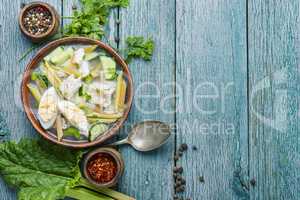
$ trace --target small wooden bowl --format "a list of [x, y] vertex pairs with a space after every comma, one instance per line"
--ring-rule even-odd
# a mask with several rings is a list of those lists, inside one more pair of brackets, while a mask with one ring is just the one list
[[[109, 46], [100, 41], [82, 37], [69, 37], [54, 41], [50, 43], [37, 52], [34, 58], [30, 61], [25, 70], [22, 81], [21, 86], [21, 96], [24, 109], [28, 118], [32, 124], [35, 129], [46, 139], [53, 142], [64, 146], [76, 148], [85, 148], [94, 146], [103, 143], [117, 134], [119, 130], [123, 125], [130, 111], [133, 99], [133, 83], [132, 76], [128, 67], [126, 63], [118, 53]], [[81, 141], [69, 139], [63, 139], [60, 141], [58, 141], [56, 134], [46, 130], [42, 128], [35, 114], [34, 114], [32, 106], [34, 101], [27, 86], [27, 85], [31, 80], [31, 73], [35, 70], [42, 59], [52, 51], [59, 46], [66, 45], [79, 45], [77, 44], [86, 45], [98, 45], [101, 49], [105, 50], [108, 54], [114, 58], [118, 65], [123, 71], [123, 75], [127, 81], [126, 102], [126, 107], [123, 116], [117, 121], [113, 125], [109, 130], [92, 142], [86, 141]]]
[[[112, 148], [98, 148], [93, 151], [89, 152], [84, 158], [83, 165], [83, 172], [84, 176], [89, 182], [97, 187], [112, 187], [116, 185], [118, 181], [119, 177], [120, 178], [124, 171], [124, 162], [122, 157], [120, 153], [114, 149]], [[87, 166], [90, 160], [99, 153], [107, 154], [111, 156], [115, 161], [117, 165], [117, 173], [115, 177], [109, 182], [101, 184], [93, 180], [89, 175], [87, 168]]]
[[[58, 31], [60, 24], [60, 19], [59, 15], [55, 9], [50, 5], [46, 3], [42, 2], [32, 2], [23, 7], [19, 15], [19, 26], [21, 30], [22, 33], [33, 42], [40, 42], [56, 34]], [[50, 28], [45, 33], [38, 35], [34, 35], [28, 32], [24, 26], [23, 20], [26, 13], [26, 12], [35, 7], [42, 7], [49, 11], [51, 13], [52, 19], [52, 23]]]

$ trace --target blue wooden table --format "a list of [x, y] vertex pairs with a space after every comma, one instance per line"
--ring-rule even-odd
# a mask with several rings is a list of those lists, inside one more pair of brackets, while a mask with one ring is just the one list
[[[131, 6], [126, 9], [115, 10], [111, 16], [107, 29], [109, 43], [116, 48], [122, 49], [126, 38], [131, 35], [151, 36], [155, 40], [156, 46], [152, 62], [135, 61], [130, 66], [134, 78], [135, 90], [134, 105], [126, 126], [147, 119], [156, 119], [173, 124], [174, 130], [171, 138], [165, 146], [157, 151], [144, 154], [125, 147], [120, 149], [126, 161], [126, 170], [118, 189], [141, 200], [171, 200], [174, 192], [172, 171], [174, 166], [182, 166], [187, 183], [186, 191], [183, 195], [194, 200], [269, 199], [300, 199], [300, 183], [299, 92], [300, 2], [295, 0], [139, 0], [131, 0]], [[12, 132], [11, 139], [17, 140], [23, 137], [34, 137], [36, 133], [30, 124], [21, 108], [19, 90], [21, 76], [25, 66], [34, 52], [20, 63], [16, 60], [32, 45], [21, 34], [18, 27], [17, 17], [21, 4], [29, 1], [22, 0], [0, 0], [0, 83], [1, 93], [0, 110]], [[46, 0], [51, 4], [64, 16], [70, 16], [73, 4], [78, 4], [77, 0]], [[0, 190], [0, 200], [16, 200], [16, 194], [1, 181]], [[180, 160], [175, 162], [173, 156], [181, 143], [187, 143], [190, 147]], [[62, 25], [67, 24], [69, 20], [63, 20]], [[127, 133], [123, 129], [120, 138]], [[120, 42], [116, 43], [114, 38], [120, 38]], [[192, 145], [198, 149], [193, 151]]]

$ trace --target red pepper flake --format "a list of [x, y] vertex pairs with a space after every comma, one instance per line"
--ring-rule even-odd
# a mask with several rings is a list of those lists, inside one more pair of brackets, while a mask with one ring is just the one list
[[117, 164], [115, 160], [111, 155], [103, 153], [99, 153], [92, 157], [90, 161], [88, 162], [87, 167], [88, 175], [95, 181], [100, 184], [110, 182], [116, 176], [117, 172]]

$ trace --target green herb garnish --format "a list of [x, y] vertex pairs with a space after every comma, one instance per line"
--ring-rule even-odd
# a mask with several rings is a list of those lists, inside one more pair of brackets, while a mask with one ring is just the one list
[[66, 136], [71, 136], [77, 138], [75, 139], [80, 139], [81, 135], [80, 136], [80, 132], [77, 128], [73, 127], [70, 127], [68, 128], [63, 131], [63, 135]]
[[65, 27], [64, 35], [69, 36], [84, 36], [89, 37], [95, 39], [101, 39], [105, 35], [104, 28], [111, 9], [118, 7], [126, 7], [130, 4], [128, 0], [100, 0], [102, 1], [96, 0], [81, 0], [82, 5], [82, 9], [79, 11], [74, 11], [73, 16], [68, 18], [72, 19], [72, 22]]
[[84, 97], [86, 101], [92, 100], [90, 99], [92, 98], [90, 94], [87, 93], [83, 86], [82, 85], [79, 89], [78, 93], [80, 97]]
[[32, 72], [31, 76], [31, 80], [33, 81], [37, 81], [43, 88], [47, 88], [49, 85], [49, 81], [46, 75], [41, 72]]
[[147, 61], [149, 61], [151, 60], [154, 49], [154, 42], [151, 38], [146, 40], [142, 37], [128, 37], [126, 41], [127, 47], [126, 51], [125, 49], [126, 55], [126, 59], [127, 63], [130, 63], [133, 58], [141, 58]]
[[94, 79], [92, 75], [90, 74], [84, 78], [83, 77], [83, 81], [87, 84], [91, 83], [93, 80]]

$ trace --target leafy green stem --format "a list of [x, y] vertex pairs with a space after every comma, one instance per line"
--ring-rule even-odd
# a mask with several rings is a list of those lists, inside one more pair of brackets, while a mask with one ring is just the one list
[[112, 190], [108, 188], [100, 188], [95, 186], [91, 184], [83, 178], [82, 177], [79, 181], [78, 185], [85, 187], [92, 190], [106, 195], [115, 199], [116, 200], [135, 200], [135, 198], [131, 197], [128, 196], [119, 192]]
[[76, 17], [70, 16], [61, 16], [61, 19], [74, 19]]
[[40, 46], [36, 44], [32, 45], [31, 47], [27, 49], [25, 53], [24, 52], [18, 61], [19, 62], [20, 62], [29, 54], [34, 50]]
[[79, 200], [111, 200], [115, 200], [111, 198], [88, 190], [83, 188], [75, 188], [73, 189], [68, 189], [66, 192], [66, 196]]

